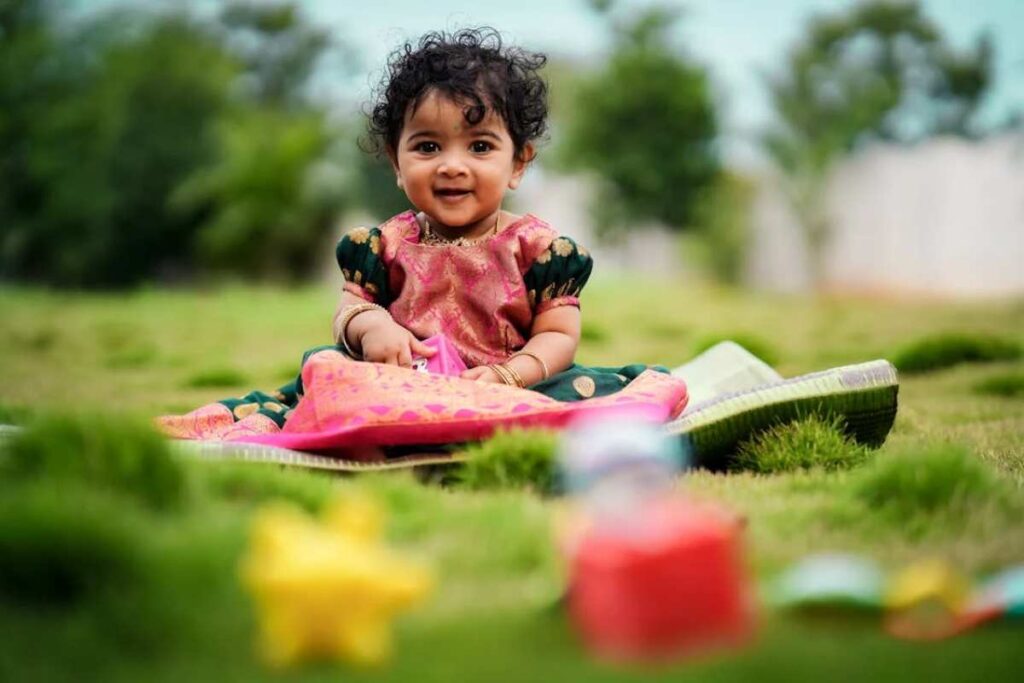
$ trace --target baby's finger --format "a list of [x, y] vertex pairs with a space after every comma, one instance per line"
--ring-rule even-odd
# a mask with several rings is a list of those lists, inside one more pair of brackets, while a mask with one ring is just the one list
[[399, 352], [397, 358], [397, 363], [399, 366], [408, 368], [412, 366], [412, 356], [409, 347], [403, 347]]
[[438, 350], [425, 344], [414, 336], [410, 334], [410, 347], [413, 353], [426, 358], [430, 358], [437, 353]]

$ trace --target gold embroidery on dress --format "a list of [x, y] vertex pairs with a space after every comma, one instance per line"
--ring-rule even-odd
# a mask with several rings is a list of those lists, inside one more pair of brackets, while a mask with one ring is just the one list
[[573, 380], [572, 385], [578, 395], [584, 398], [589, 398], [593, 396], [596, 390], [596, 385], [593, 379], [587, 376], [580, 376]]
[[557, 238], [552, 243], [551, 248], [558, 256], [567, 257], [572, 254], [573, 249], [571, 243], [567, 240], [563, 238]]
[[241, 404], [235, 407], [232, 412], [236, 419], [242, 419], [256, 412], [259, 408], [259, 403], [247, 403], [245, 404]]
[[546, 250], [537, 257], [536, 262], [540, 264], [545, 264], [549, 262], [551, 258], [551, 250]]
[[530, 289], [527, 294], [529, 305], [531, 309], [536, 308], [536, 302], [537, 294], [535, 289]]
[[380, 251], [380, 239], [378, 235], [373, 235], [370, 239], [369, 246], [370, 250], [374, 255], [378, 255]]
[[348, 234], [349, 239], [356, 244], [364, 244], [368, 238], [370, 233], [368, 228], [364, 227], [358, 227], [351, 230]]
[[545, 287], [541, 294], [541, 302], [547, 301], [553, 298], [555, 293], [555, 283], [551, 283]]
[[361, 285], [362, 283], [363, 276], [360, 270], [356, 270], [353, 277], [353, 283]]
[[589, 252], [586, 248], [581, 245], [577, 245], [577, 251], [580, 256], [585, 258], [589, 256]]
[[351, 274], [350, 270], [346, 268], [342, 268], [342, 272], [343, 278], [347, 281], [351, 281]]

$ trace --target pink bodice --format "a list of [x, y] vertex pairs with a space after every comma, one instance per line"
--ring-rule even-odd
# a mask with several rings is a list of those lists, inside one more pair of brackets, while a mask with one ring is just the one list
[[524, 275], [533, 263], [551, 244], [558, 234], [547, 224], [530, 213], [511, 223], [491, 238], [466, 246], [420, 244], [421, 227], [410, 210], [381, 225], [381, 257], [388, 271], [389, 289], [396, 296], [388, 308], [394, 319], [422, 339], [442, 332], [451, 340], [469, 367], [498, 362], [523, 346], [528, 338], [534, 315], [524, 283]]

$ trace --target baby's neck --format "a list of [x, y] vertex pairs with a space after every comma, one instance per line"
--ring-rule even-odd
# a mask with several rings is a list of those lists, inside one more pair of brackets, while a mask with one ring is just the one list
[[500, 232], [510, 224], [518, 220], [520, 216], [499, 210], [493, 218], [489, 218], [468, 229], [460, 227], [453, 227], [438, 223], [422, 212], [417, 213], [416, 217], [423, 234], [436, 241], [443, 242], [461, 242], [466, 243], [484, 240]]

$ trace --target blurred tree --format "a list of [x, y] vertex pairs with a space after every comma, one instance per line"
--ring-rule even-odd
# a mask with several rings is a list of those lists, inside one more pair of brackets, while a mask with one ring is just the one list
[[215, 160], [208, 166], [198, 169], [174, 194], [174, 205], [189, 212], [201, 211], [206, 215], [199, 228], [198, 250], [203, 263], [219, 270], [251, 276], [295, 280], [310, 276], [334, 217], [344, 201], [343, 184], [332, 164], [333, 133], [320, 106], [311, 100], [306, 89], [316, 63], [330, 44], [324, 32], [308, 24], [294, 5], [232, 2], [221, 15], [227, 43], [243, 66], [241, 97], [218, 126]]
[[357, 177], [353, 191], [355, 200], [376, 219], [383, 220], [412, 207], [409, 200], [396, 184], [395, 173], [389, 160], [367, 153], [360, 153], [352, 160]]
[[738, 173], [726, 171], [720, 174], [709, 190], [701, 196], [695, 211], [693, 226], [703, 248], [702, 260], [716, 281], [731, 284], [741, 283], [750, 237], [750, 214], [756, 188], [752, 180]]
[[329, 162], [324, 159], [331, 141], [321, 114], [314, 112], [298, 114], [271, 109], [245, 109], [222, 121], [218, 129], [219, 151], [217, 161], [193, 174], [175, 193], [175, 205], [189, 209], [209, 206], [209, 214], [200, 229], [198, 247], [203, 262], [219, 270], [273, 278], [299, 279], [310, 275], [311, 267], [318, 259], [318, 250], [337, 208], [338, 188], [336, 184], [318, 182], [318, 172], [330, 174]]
[[57, 52], [50, 25], [52, 19], [50, 6], [41, 0], [0, 0], [0, 278], [9, 277], [19, 270], [30, 269], [31, 254], [29, 216], [36, 211], [43, 200], [43, 189], [30, 170], [32, 124], [42, 115], [65, 79], [55, 77], [62, 72], [53, 68]]
[[246, 67], [243, 83], [248, 95], [258, 103], [280, 108], [290, 107], [305, 109], [309, 107], [306, 86], [317, 64], [331, 44], [328, 33], [309, 24], [294, 3], [271, 4], [235, 0], [228, 3], [221, 14], [221, 21], [227, 30], [228, 45]]
[[[166, 209], [166, 197], [190, 172], [210, 157], [209, 125], [221, 109], [235, 67], [207, 30], [183, 17], [171, 15], [132, 23], [129, 31], [121, 18], [110, 17], [71, 33], [61, 34], [45, 2], [13, 1], [32, 22], [5, 22], [0, 61], [5, 72], [0, 89], [4, 100], [2, 136], [16, 138], [11, 152], [4, 150], [2, 218], [0, 269], [4, 277], [43, 281], [61, 285], [120, 286], [134, 283], [163, 269], [181, 268], [188, 260], [195, 217], [175, 214]], [[17, 73], [28, 43], [45, 52], [22, 76]], [[26, 97], [18, 97], [18, 88], [30, 90]]]
[[909, 142], [938, 134], [975, 135], [972, 118], [992, 79], [992, 44], [988, 36], [980, 36], [974, 49], [959, 55], [944, 40], [937, 26], [925, 16], [918, 3], [873, 0], [856, 5], [846, 12], [812, 19], [802, 40], [790, 51], [784, 70], [766, 79], [778, 122], [762, 136], [762, 145], [784, 174], [792, 203], [805, 230], [815, 270], [819, 268], [820, 253], [829, 229], [822, 195], [828, 172], [835, 160], [871, 140]]
[[[671, 45], [669, 33], [678, 15], [672, 10], [654, 6], [622, 23], [613, 23], [615, 41], [611, 57], [603, 69], [580, 83], [561, 155], [571, 167], [593, 170], [604, 182], [596, 207], [599, 229], [607, 233], [623, 229], [633, 220], [656, 220], [676, 229], [689, 225], [699, 197], [715, 179], [719, 166], [714, 144], [717, 128], [706, 71], [678, 54]], [[604, 1], [592, 3], [598, 11], [609, 12], [613, 3]]]

